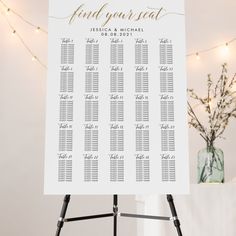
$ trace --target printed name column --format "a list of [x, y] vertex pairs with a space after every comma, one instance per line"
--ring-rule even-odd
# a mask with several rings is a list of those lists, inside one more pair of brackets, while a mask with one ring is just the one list
[[149, 66], [148, 68], [149, 59], [148, 42], [144, 39], [140, 38], [135, 40], [135, 77], [134, 75], [135, 81], [134, 91], [135, 105], [135, 126], [136, 148], [135, 152], [136, 172], [136, 182], [150, 181], [150, 160], [149, 153], [150, 149], [149, 144], [150, 146], [149, 133], [149, 100]]
[[175, 126], [174, 124], [175, 118], [174, 95], [173, 97], [174, 89], [174, 78], [173, 55], [173, 45], [171, 39], [160, 39], [159, 43], [160, 55], [160, 65], [159, 69], [160, 77], [160, 108], [161, 116], [160, 114], [161, 142], [161, 168], [162, 178], [161, 178], [163, 182], [172, 182], [176, 181], [176, 174], [175, 165], [176, 167], [175, 158]]
[[73, 97], [74, 89], [74, 44], [73, 39], [67, 38], [62, 38], [61, 41], [61, 58], [60, 75], [59, 98], [59, 105], [58, 103], [59, 108], [58, 121], [59, 129], [58, 152], [58, 182], [72, 182], [72, 177], [73, 177], [72, 173], [73, 149], [73, 117], [74, 95]]
[[99, 157], [98, 153], [99, 149], [99, 124], [98, 126], [99, 118], [99, 44], [98, 40], [91, 38], [87, 38], [85, 44], [85, 74], [84, 103], [85, 108], [84, 127], [84, 155], [83, 153], [84, 161], [84, 182], [95, 182], [99, 181], [98, 171], [99, 165]]
[[123, 40], [119, 39], [110, 39], [111, 42], [110, 47], [110, 92], [109, 96], [110, 102], [110, 151], [109, 155], [110, 167], [110, 182], [121, 182], [125, 181], [124, 170], [124, 157], [125, 159], [124, 152], [124, 128], [125, 130], [124, 123], [124, 99], [123, 95], [124, 91], [124, 73], [123, 69], [124, 57], [124, 47]]

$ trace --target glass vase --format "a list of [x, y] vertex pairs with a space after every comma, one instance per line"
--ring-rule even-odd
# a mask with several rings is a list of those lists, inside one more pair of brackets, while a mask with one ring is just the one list
[[203, 149], [198, 152], [198, 183], [224, 183], [224, 155], [222, 150], [213, 146], [207, 146], [207, 147]]

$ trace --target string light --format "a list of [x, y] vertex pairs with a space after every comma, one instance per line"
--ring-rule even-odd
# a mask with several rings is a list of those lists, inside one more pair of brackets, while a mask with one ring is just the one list
[[[10, 23], [7, 17], [11, 13], [12, 13], [22, 20], [22, 21], [31, 26], [34, 27], [35, 32], [37, 33], [42, 32], [46, 34], [48, 34], [48, 32], [44, 29], [41, 27], [36, 25], [29, 21], [24, 17], [16, 11], [11, 8], [2, 0], [0, 0], [0, 2], [2, 5], [4, 9], [5, 15], [2, 10], [1, 13], [3, 17], [4, 15], [4, 17], [12, 31], [12, 35], [16, 35], [19, 39], [20, 41], [27, 50], [30, 53], [32, 57], [32, 61], [38, 61], [42, 66], [46, 68], [46, 65], [40, 61], [38, 57], [36, 57], [32, 51], [27, 45], [21, 36]], [[196, 58], [196, 60], [200, 60], [202, 54], [209, 52], [218, 48], [221, 48], [222, 50], [222, 55], [227, 55], [229, 52], [229, 45], [235, 42], [236, 42], [236, 38], [233, 38], [227, 42], [223, 44], [221, 44], [208, 48], [201, 50], [198, 51], [194, 53], [190, 53], [186, 55], [186, 57], [190, 57], [195, 56]]]
[[32, 59], [32, 61], [37, 61], [37, 57], [35, 56], [33, 56]]
[[224, 47], [224, 51], [226, 55], [227, 54], [229, 53], [229, 44], [227, 42]]
[[194, 53], [190, 53], [186, 55], [188, 57], [195, 56], [197, 60], [200, 60], [201, 57], [199, 56], [202, 54], [212, 51], [216, 49], [221, 48], [223, 47], [225, 52], [229, 52], [229, 45], [236, 42], [236, 38], [232, 38], [231, 40], [223, 44], [220, 44], [206, 49], [200, 50], [199, 51]]
[[12, 34], [16, 36], [17, 36], [17, 37], [21, 43], [31, 56], [32, 57], [32, 61], [37, 61], [40, 65], [46, 69], [48, 67], [36, 56], [35, 55], [33, 52], [26, 43], [23, 38], [15, 29], [8, 19], [6, 15], [1, 11], [1, 14], [12, 31]]
[[49, 33], [46, 30], [41, 27], [40, 27], [36, 25], [30, 21], [28, 20], [16, 11], [8, 6], [3, 0], [0, 0], [0, 2], [6, 10], [6, 14], [9, 15], [10, 13], [10, 12], [17, 16], [19, 18], [24, 22], [32, 27], [37, 31], [35, 32], [42, 32], [46, 34]]
[[225, 45], [225, 48], [228, 52], [229, 50], [229, 44], [227, 42]]
[[198, 51], [196, 54], [196, 59], [199, 60], [200, 60], [200, 57]]
[[35, 30], [36, 33], [39, 33], [41, 29], [40, 27], [37, 27]]

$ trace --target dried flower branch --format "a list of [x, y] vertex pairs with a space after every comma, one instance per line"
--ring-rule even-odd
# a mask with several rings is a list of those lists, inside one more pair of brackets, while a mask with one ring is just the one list
[[236, 74], [230, 79], [227, 74], [227, 64], [223, 64], [221, 74], [219, 79], [214, 83], [212, 78], [210, 74], [208, 75], [207, 82], [207, 93], [206, 97], [198, 96], [194, 89], [188, 89], [188, 94], [190, 99], [197, 101], [199, 105], [203, 107], [207, 114], [207, 119], [208, 121], [206, 126], [204, 126], [190, 102], [188, 104], [189, 126], [194, 128], [199, 131], [202, 138], [206, 141], [208, 146], [211, 146], [217, 138], [221, 138], [225, 130], [228, 125], [231, 118], [236, 118], [236, 91], [234, 91], [234, 85], [236, 85]]

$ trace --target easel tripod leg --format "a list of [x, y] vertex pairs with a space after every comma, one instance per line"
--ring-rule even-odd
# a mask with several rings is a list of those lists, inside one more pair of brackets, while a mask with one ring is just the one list
[[118, 195], [113, 195], [113, 212], [114, 216], [113, 231], [113, 236], [117, 236], [117, 222], [118, 206]]
[[60, 217], [57, 224], [57, 230], [55, 235], [58, 236], [60, 236], [60, 233], [63, 226], [64, 225], [64, 221], [66, 213], [70, 199], [70, 195], [66, 195], [64, 198], [64, 199], [60, 215]]
[[180, 226], [180, 222], [178, 218], [174, 203], [172, 195], [167, 195], [167, 200], [169, 204], [172, 215], [173, 221], [177, 231], [178, 235], [178, 236], [182, 236], [182, 234]]

